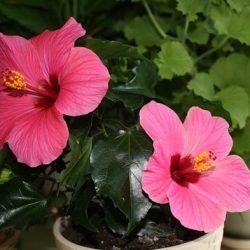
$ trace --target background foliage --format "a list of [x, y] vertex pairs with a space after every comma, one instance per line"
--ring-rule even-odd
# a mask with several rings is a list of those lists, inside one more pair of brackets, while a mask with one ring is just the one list
[[[209, 110], [215, 115], [223, 116], [231, 125], [231, 133], [234, 139], [233, 152], [242, 156], [249, 164], [250, 140], [250, 113], [249, 109], [250, 87], [250, 0], [244, 0], [70, 0], [1, 0], [0, 5], [0, 31], [7, 34], [16, 34], [29, 38], [46, 29], [54, 29], [60, 27], [70, 16], [74, 16], [88, 30], [85, 38], [78, 41], [79, 46], [87, 46], [97, 53], [109, 69], [112, 77], [108, 93], [99, 108], [91, 114], [75, 119], [66, 117], [71, 133], [68, 145], [61, 157], [49, 166], [42, 166], [33, 170], [17, 162], [6, 145], [0, 152], [0, 226], [13, 225], [24, 226], [50, 216], [50, 208], [55, 207], [64, 214], [70, 213], [74, 221], [79, 224], [88, 231], [96, 232], [102, 216], [110, 229], [117, 234], [139, 233], [138, 224], [146, 230], [153, 230], [154, 226], [145, 216], [152, 205], [140, 190], [140, 172], [145, 168], [148, 157], [152, 151], [150, 140], [140, 130], [138, 123], [138, 109], [152, 98], [171, 106], [183, 119], [189, 107], [196, 105]], [[101, 210], [105, 212], [97, 214], [91, 212]]]

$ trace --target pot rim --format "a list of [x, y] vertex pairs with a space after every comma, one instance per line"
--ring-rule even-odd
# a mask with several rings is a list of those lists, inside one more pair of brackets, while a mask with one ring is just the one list
[[222, 245], [226, 247], [230, 247], [234, 249], [235, 248], [244, 250], [248, 250], [250, 246], [250, 240], [246, 239], [235, 238], [226, 236], [223, 237]]
[[[63, 217], [59, 217], [55, 222], [53, 228], [53, 233], [56, 238], [60, 241], [66, 243], [64, 244], [70, 247], [84, 247], [83, 249], [95, 250], [99, 250], [98, 249], [85, 247], [86, 246], [81, 246], [72, 242], [67, 239], [62, 235], [60, 230], [61, 224], [61, 218]], [[194, 240], [181, 244], [169, 247], [166, 248], [170, 250], [173, 249], [178, 246], [180, 250], [182, 248], [186, 248], [189, 246], [193, 246], [193, 244], [198, 243], [204, 240], [205, 240], [214, 234], [215, 234], [220, 231], [223, 231], [224, 225], [222, 225], [214, 231], [212, 232], [210, 232]], [[156, 250], [167, 249], [165, 248], [160, 248], [158, 249], [154, 249]], [[220, 241], [222, 240], [220, 239], [219, 239]], [[216, 243], [215, 241], [214, 243]]]

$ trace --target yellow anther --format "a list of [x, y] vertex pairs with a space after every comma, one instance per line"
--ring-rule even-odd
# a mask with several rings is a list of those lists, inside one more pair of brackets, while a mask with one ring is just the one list
[[22, 74], [15, 70], [10, 70], [6, 69], [6, 70], [1, 71], [0, 75], [0, 79], [2, 80], [3, 85], [4, 85], [9, 88], [15, 89], [16, 90], [20, 90], [27, 87], [27, 82], [24, 81], [24, 77]]
[[194, 170], [200, 172], [206, 171], [214, 167], [215, 166], [215, 162], [216, 156], [210, 151], [203, 151], [205, 152], [201, 152], [199, 155], [194, 158]]

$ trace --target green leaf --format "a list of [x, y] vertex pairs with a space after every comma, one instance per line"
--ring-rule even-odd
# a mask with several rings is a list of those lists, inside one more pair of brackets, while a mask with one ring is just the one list
[[0, 173], [0, 185], [5, 183], [9, 181], [10, 180], [15, 176], [11, 170], [5, 168], [1, 170]]
[[[161, 44], [162, 40], [162, 38], [156, 30], [152, 23], [149, 19], [147, 15], [142, 17], [136, 17], [128, 22], [126, 24], [124, 30], [125, 35], [128, 40], [135, 40], [135, 41], [137, 45], [146, 46], [153, 46]], [[159, 19], [158, 21], [166, 26], [167, 23], [168, 22], [164, 22]], [[165, 32], [167, 29], [165, 26]]]
[[219, 5], [215, 7], [216, 6], [213, 7], [210, 14], [214, 22], [215, 26], [219, 33], [220, 34], [228, 36], [228, 37], [236, 39], [245, 44], [250, 45], [250, 32], [249, 25], [248, 25], [250, 20], [249, 15], [250, 17], [250, 7], [244, 8], [242, 12], [238, 13], [235, 12], [224, 4]]
[[196, 27], [195, 29], [188, 32], [188, 39], [193, 43], [201, 44], [202, 45], [207, 43], [209, 38], [209, 34], [205, 26], [205, 23], [199, 22], [197, 24], [196, 22]]
[[47, 200], [31, 185], [16, 178], [14, 178], [8, 182], [0, 185], [0, 195], [1, 199], [0, 208], [0, 228], [6, 227], [14, 225], [21, 227], [37, 221], [42, 221], [44, 216], [47, 211]]
[[[128, 108], [134, 110], [139, 108], [143, 104], [144, 100], [142, 96], [155, 97], [154, 87], [156, 83], [157, 79], [157, 71], [156, 67], [153, 62], [149, 60], [140, 54], [136, 48], [131, 46], [125, 45], [119, 42], [109, 41], [96, 40], [87, 40], [86, 44], [89, 48], [93, 50], [104, 60], [108, 60], [113, 62], [114, 59], [117, 60], [116, 66], [110, 67], [114, 71], [118, 68], [120, 75], [117, 76], [117, 72], [112, 73], [112, 81], [110, 82], [109, 91], [106, 97], [114, 102], [121, 101]], [[122, 70], [123, 66], [119, 60], [121, 58], [125, 60], [126, 64], [127, 64], [124, 70]], [[127, 80], [121, 79], [119, 79], [123, 77]]]
[[138, 61], [136, 67], [132, 70], [134, 74], [133, 78], [127, 83], [125, 84], [120, 85], [116, 87], [113, 87], [114, 90], [118, 90], [122, 92], [137, 94], [153, 98], [155, 97], [154, 87], [156, 83], [157, 77], [157, 73], [155, 65], [151, 62], [147, 60], [142, 60], [144, 61]]
[[215, 85], [222, 89], [228, 86], [233, 85], [238, 85], [244, 88], [248, 94], [249, 96], [250, 94], [250, 59], [246, 56], [242, 54], [241, 54], [236, 53], [232, 54], [227, 57], [223, 57], [217, 60], [210, 70], [210, 74], [213, 79]]
[[105, 221], [110, 230], [115, 234], [124, 235], [126, 234], [127, 228], [127, 220], [126, 220], [124, 215], [119, 209], [115, 208], [113, 202], [109, 200], [105, 202]]
[[190, 21], [195, 21], [197, 18], [197, 13], [203, 12], [204, 8], [204, 6], [201, 0], [177, 0], [177, 10], [181, 11], [184, 15], [187, 15]]
[[124, 44], [120, 42], [115, 41], [111, 41], [96, 39], [86, 39], [85, 42], [85, 46], [90, 49], [94, 51], [102, 60], [111, 59], [122, 57], [145, 59], [140, 53], [139, 55], [137, 48], [129, 45]]
[[250, 6], [250, 0], [227, 0], [227, 1], [231, 8], [237, 10], [235, 11], [241, 12], [245, 7]]
[[0, 3], [0, 12], [1, 12], [10, 19], [18, 23], [34, 33], [39, 33], [48, 28], [52, 29], [56, 28], [56, 21], [53, 16], [48, 9], [46, 12], [41, 9], [37, 8], [27, 7], [21, 5], [17, 5], [5, 4], [1, 2]]
[[88, 182], [78, 191], [73, 201], [73, 205], [70, 212], [70, 215], [73, 221], [76, 225], [80, 225], [82, 226], [91, 232], [96, 232], [98, 231], [94, 224], [91, 222], [91, 218], [89, 218], [88, 211], [89, 206], [95, 194], [95, 191], [92, 183]]
[[143, 105], [144, 101], [144, 98], [141, 96], [136, 94], [124, 93], [123, 92], [110, 89], [106, 96], [108, 99], [114, 102], [118, 102], [121, 101], [127, 109], [135, 110], [139, 108]]
[[238, 154], [250, 153], [250, 120], [248, 117], [245, 128], [243, 130], [239, 131], [235, 134], [233, 138], [234, 138], [233, 151]]
[[212, 101], [214, 98], [214, 93], [215, 95], [213, 80], [207, 73], [197, 73], [194, 78], [188, 82], [188, 86], [187, 84], [188, 89], [193, 90], [195, 94], [202, 97], [207, 100]]
[[84, 136], [79, 136], [79, 134], [74, 135], [70, 133], [69, 141], [69, 145], [71, 150], [70, 155], [70, 162], [66, 169], [61, 172], [60, 177], [60, 181], [61, 185], [70, 185], [75, 186], [78, 188], [82, 185], [83, 185], [87, 178], [87, 175], [91, 174], [90, 173], [90, 155], [92, 148], [92, 139]]
[[182, 44], [178, 42], [169, 42], [169, 41], [162, 44], [161, 49], [162, 50], [158, 53], [158, 57], [154, 60], [159, 69], [159, 75], [164, 79], [172, 79], [174, 75], [182, 76], [183, 75], [192, 71], [193, 66], [193, 62], [192, 59]]
[[140, 181], [141, 177], [141, 173], [146, 167], [148, 158], [151, 153], [151, 144], [141, 131], [129, 131], [121, 133], [121, 135], [113, 139], [109, 138], [97, 142], [92, 151], [92, 177], [95, 183], [97, 192], [109, 197], [113, 201], [115, 206], [119, 208], [125, 215], [129, 221], [127, 230], [127, 234], [132, 231], [145, 216], [152, 205], [147, 198], [143, 194]]
[[246, 121], [246, 120], [249, 116], [249, 98], [247, 94], [244, 89], [238, 86], [231, 86], [222, 90], [216, 94], [215, 98], [221, 102], [224, 109], [229, 112], [234, 128], [237, 124], [241, 128], [245, 127]]

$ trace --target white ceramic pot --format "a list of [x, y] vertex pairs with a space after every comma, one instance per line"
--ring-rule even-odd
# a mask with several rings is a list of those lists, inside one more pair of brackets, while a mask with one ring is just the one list
[[231, 250], [249, 250], [250, 248], [250, 210], [247, 211], [242, 213], [228, 213], [226, 218], [224, 232], [225, 230], [225, 236], [224, 236], [222, 245], [228, 249]]
[[[166, 248], [156, 249], [154, 250], [220, 250], [221, 248], [221, 243], [223, 235], [223, 226], [222, 226], [215, 231], [207, 234], [195, 240], [186, 243], [171, 247]], [[61, 219], [60, 218], [56, 220], [56, 221], [53, 228], [54, 238], [55, 236], [56, 245], [58, 250], [96, 250], [96, 249], [80, 246], [71, 242], [64, 238], [60, 232]]]

